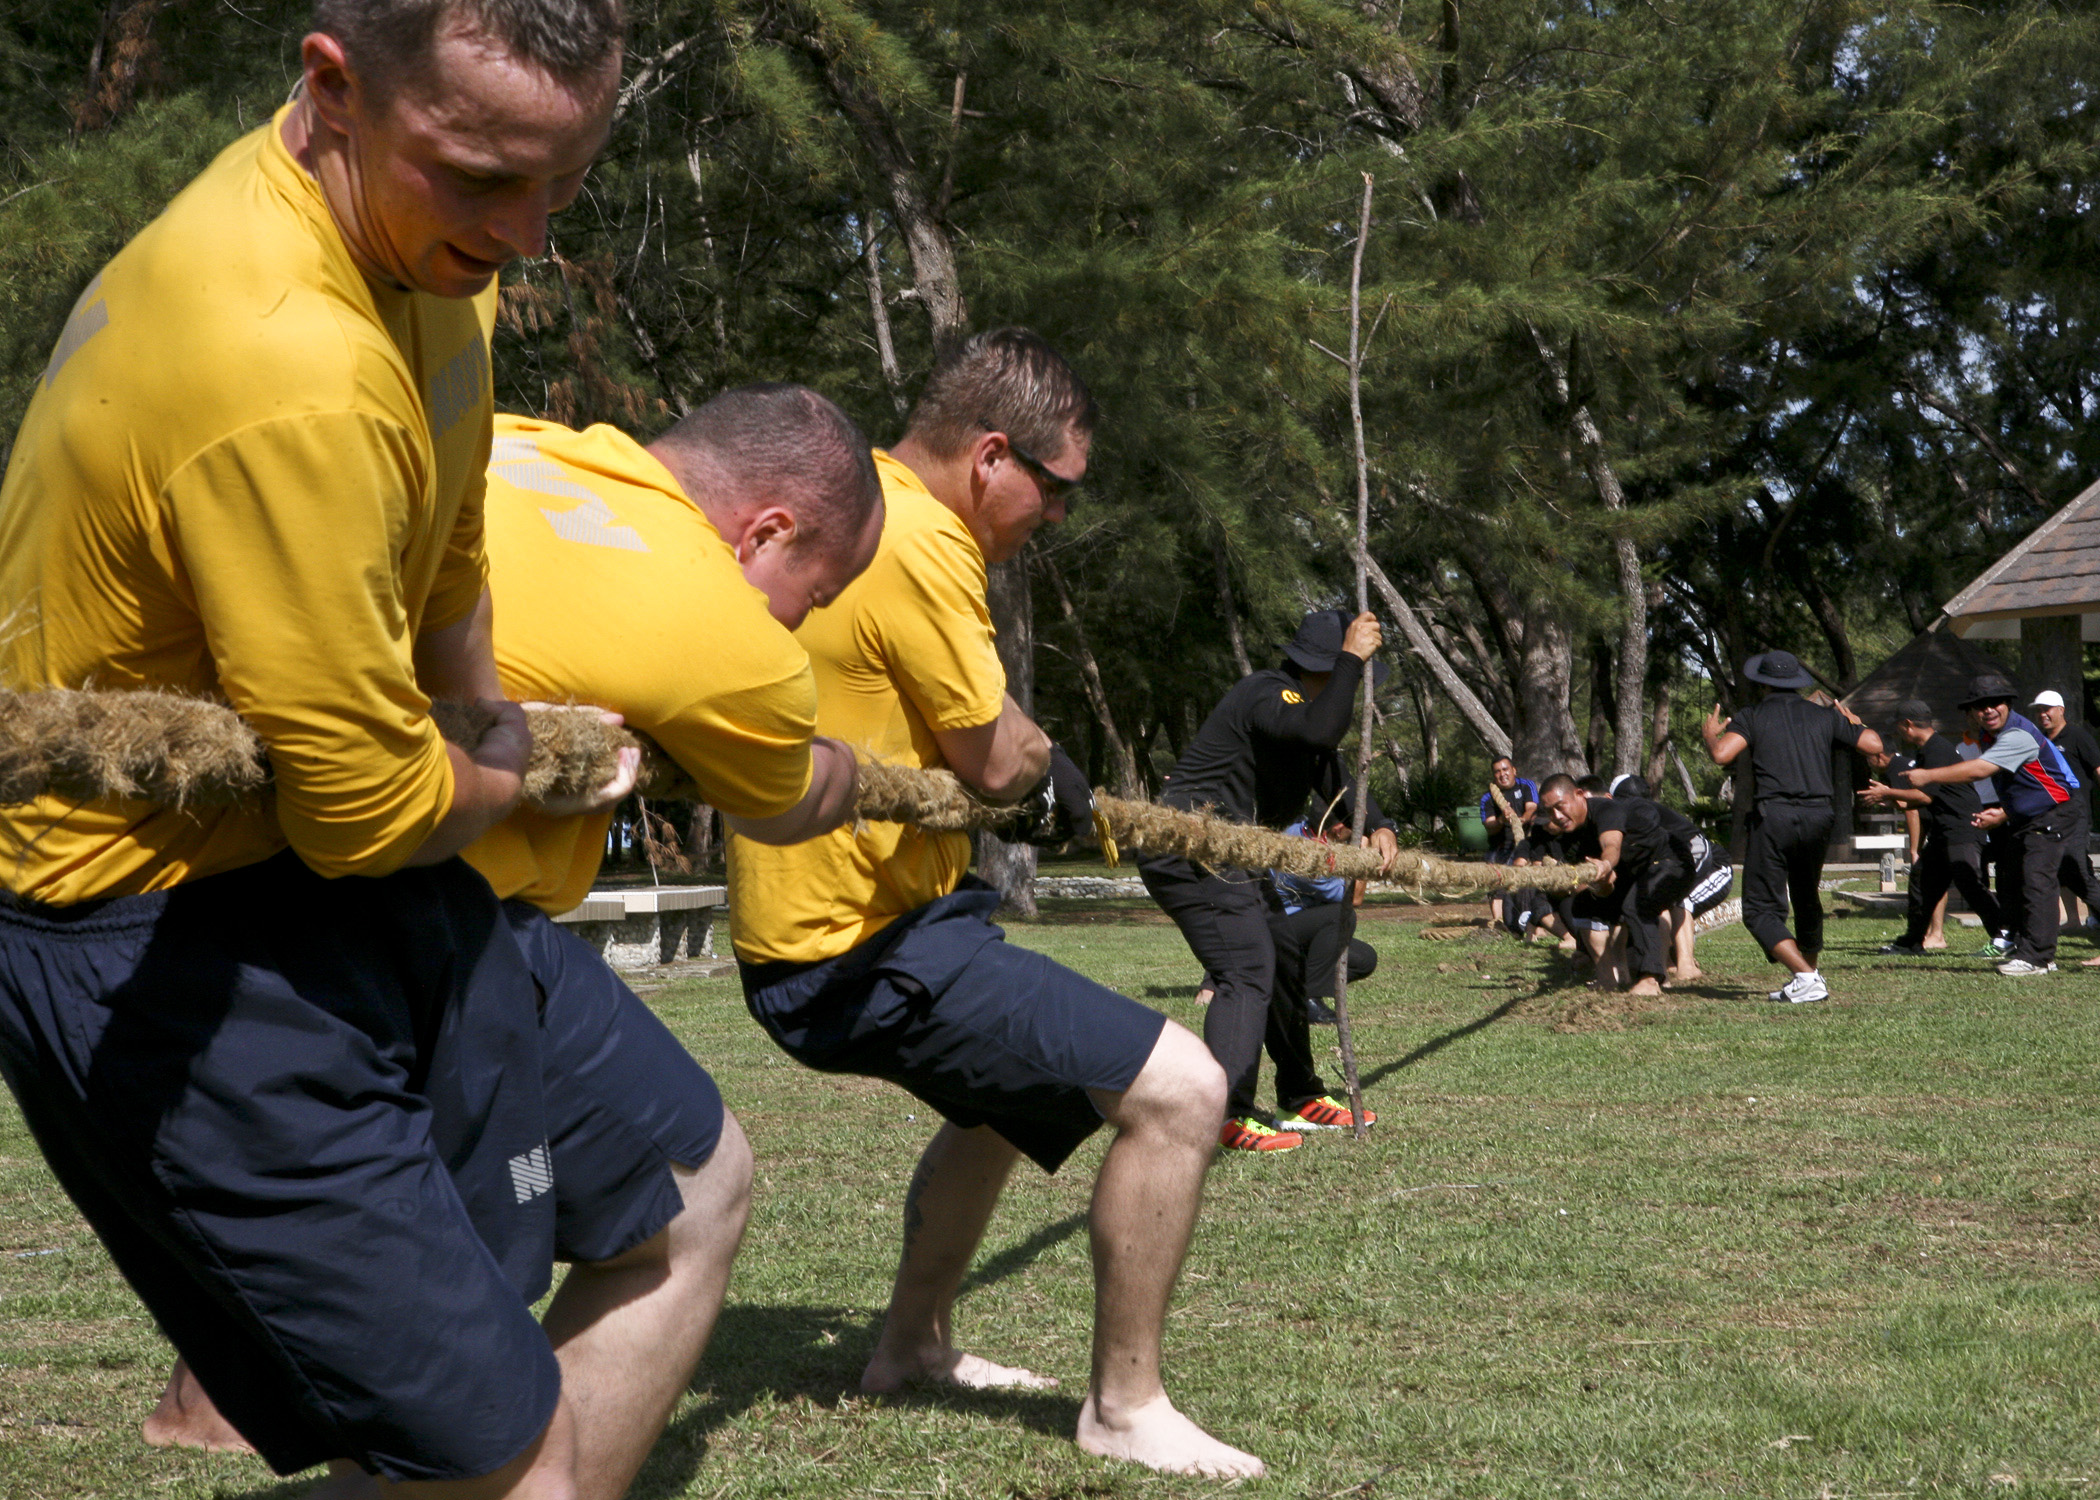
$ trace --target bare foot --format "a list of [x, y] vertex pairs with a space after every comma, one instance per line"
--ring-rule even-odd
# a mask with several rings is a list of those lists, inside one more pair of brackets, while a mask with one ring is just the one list
[[1213, 1438], [1177, 1410], [1163, 1394], [1111, 1421], [1100, 1412], [1098, 1403], [1091, 1395], [1082, 1405], [1075, 1440], [1084, 1451], [1101, 1457], [1138, 1463], [1160, 1471], [1220, 1478], [1260, 1477], [1266, 1472], [1262, 1460]]
[[1653, 975], [1644, 975], [1625, 992], [1631, 995], [1650, 997], [1662, 995], [1662, 986]]
[[1008, 1367], [950, 1348], [937, 1348], [904, 1357], [878, 1350], [864, 1371], [859, 1388], [868, 1393], [889, 1393], [911, 1385], [946, 1385], [969, 1389], [1053, 1389], [1059, 1381], [1020, 1367]]
[[2095, 957], [2081, 961], [2080, 967], [2093, 967], [2100, 968], [2100, 957]]
[[1194, 997], [1194, 1003], [1200, 1006], [1208, 1006], [1214, 997], [1215, 991], [1206, 987], [1199, 990]]
[[1673, 970], [1671, 977], [1674, 983], [1684, 983], [1703, 979], [1707, 977], [1703, 971], [1695, 965], [1690, 967]]
[[144, 1439], [150, 1446], [191, 1448], [211, 1452], [255, 1453], [254, 1448], [220, 1413], [185, 1361], [178, 1359], [157, 1405], [141, 1426]]

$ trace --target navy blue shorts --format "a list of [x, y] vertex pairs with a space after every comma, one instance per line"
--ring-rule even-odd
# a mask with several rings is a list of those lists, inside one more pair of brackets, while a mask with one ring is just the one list
[[281, 1474], [344, 1457], [396, 1481], [468, 1478], [502, 1467], [538, 1437], [558, 1400], [560, 1371], [529, 1306], [546, 1291], [557, 1254], [604, 1256], [652, 1234], [678, 1206], [657, 1156], [609, 1184], [554, 1180], [602, 1157], [610, 1132], [584, 1121], [608, 1092], [634, 1113], [598, 1056], [579, 1069], [567, 1061], [602, 1023], [607, 1002], [541, 956], [531, 969], [487, 883], [459, 860], [378, 879], [323, 880], [291, 854], [160, 893], [59, 909], [0, 905], [0, 1067], [54, 1173], [224, 1414]]
[[988, 1127], [1051, 1172], [1104, 1122], [1087, 1091], [1123, 1092], [1136, 1080], [1165, 1026], [1165, 1017], [1030, 950], [1011, 945], [990, 921], [999, 895], [981, 882], [968, 878], [956, 892], [912, 911], [844, 955], [812, 964], [744, 964], [741, 971], [749, 1010], [774, 1039], [794, 1059], [821, 1071], [879, 1078], [898, 1084], [961, 1128]]
[[683, 1206], [670, 1166], [697, 1168], [710, 1160], [721, 1135], [724, 1113], [718, 1087], [700, 1064], [586, 942], [527, 903], [511, 901], [503, 907], [542, 999], [542, 1044], [546, 1062], [544, 1093], [555, 1202], [555, 1258], [588, 1262], [609, 1260], [660, 1232]]

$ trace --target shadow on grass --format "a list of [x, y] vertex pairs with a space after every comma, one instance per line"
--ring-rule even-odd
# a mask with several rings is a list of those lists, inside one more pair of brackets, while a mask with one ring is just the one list
[[[704, 1398], [670, 1425], [630, 1492], [634, 1500], [665, 1500], [686, 1494], [707, 1454], [709, 1435], [760, 1403], [837, 1407], [847, 1399], [958, 1409], [1017, 1424], [1050, 1436], [1068, 1439], [1077, 1423], [1079, 1396], [1036, 1390], [973, 1391], [928, 1387], [863, 1398], [858, 1380], [874, 1350], [883, 1313], [833, 1307], [732, 1305], [724, 1308], [691, 1389]], [[982, 1261], [962, 1283], [962, 1295], [995, 1284], [1020, 1272], [1049, 1249], [1086, 1229], [1087, 1216], [1081, 1211], [1049, 1225]]]
[[1193, 984], [1177, 985], [1145, 985], [1142, 990], [1143, 997], [1149, 999], [1192, 999], [1198, 992], [1198, 986]]
[[1361, 1076], [1360, 1087], [1367, 1088], [1389, 1076], [1421, 1062], [1447, 1047], [1478, 1033], [1507, 1016], [1526, 1001], [1533, 998], [1533, 992], [1527, 990], [1518, 992], [1489, 1011], [1463, 1025], [1436, 1036], [1402, 1057], [1380, 1066]]
[[1017, 1424], [1050, 1437], [1069, 1438], [1077, 1423], [1080, 1397], [1055, 1391], [915, 1389], [877, 1397], [862, 1396], [858, 1379], [873, 1351], [881, 1314], [843, 1308], [807, 1306], [733, 1306], [724, 1308], [691, 1389], [703, 1398], [671, 1423], [630, 1490], [631, 1500], [668, 1500], [686, 1494], [708, 1455], [710, 1435], [760, 1404], [835, 1409], [847, 1400], [957, 1409]]
[[1022, 1241], [986, 1259], [968, 1274], [960, 1287], [959, 1295], [964, 1295], [1012, 1276], [1039, 1258], [1045, 1251], [1083, 1231], [1087, 1225], [1087, 1213], [1080, 1211], [1038, 1230]]

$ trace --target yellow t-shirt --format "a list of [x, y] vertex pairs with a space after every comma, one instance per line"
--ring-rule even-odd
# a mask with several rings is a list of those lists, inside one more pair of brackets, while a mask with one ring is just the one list
[[[745, 581], [732, 549], [659, 461], [625, 434], [602, 424], [579, 433], [555, 424], [498, 415], [486, 502], [487, 553], [495, 608], [495, 649], [504, 686], [513, 699], [587, 703], [618, 711], [692, 775], [710, 805], [735, 815], [764, 819], [790, 810], [809, 789], [816, 702], [807, 656], [792, 634], [771, 617], [765, 593]], [[464, 853], [502, 897], [524, 899], [556, 915], [580, 903], [597, 874], [612, 813], [559, 818], [523, 808]]]
[[352, 262], [315, 183], [283, 147], [277, 119], [233, 144], [110, 262], [81, 295], [31, 399], [0, 494], [0, 676], [7, 687], [169, 688], [227, 701], [262, 735], [275, 772], [275, 794], [239, 807], [179, 811], [131, 801], [74, 806], [54, 799], [0, 810], [0, 879], [11, 892], [56, 904], [157, 889], [257, 862], [289, 844], [324, 876], [392, 872], [429, 836], [451, 805], [452, 771], [411, 670], [414, 637], [468, 616], [482, 593], [481, 494], [492, 407], [488, 348], [474, 303], [371, 285]]
[[[908, 467], [877, 451], [887, 510], [881, 543], [870, 567], [827, 608], [812, 613], [796, 634], [810, 658], [817, 686], [817, 732], [843, 740], [862, 754], [890, 763], [923, 767], [945, 766], [932, 731], [970, 728], [993, 722], [1001, 712], [1006, 684], [986, 603], [983, 557], [965, 525], [933, 496]], [[953, 890], [970, 863], [972, 841], [964, 834], [931, 832], [892, 822], [845, 827], [797, 846], [769, 847], [732, 835], [729, 841], [731, 923], [736, 950], [746, 961], [818, 961], [845, 953], [902, 915]]]

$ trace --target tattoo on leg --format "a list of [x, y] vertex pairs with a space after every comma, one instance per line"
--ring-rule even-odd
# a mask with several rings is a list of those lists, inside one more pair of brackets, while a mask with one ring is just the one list
[[906, 1192], [903, 1211], [903, 1246], [905, 1254], [909, 1255], [918, 1234], [925, 1222], [925, 1215], [919, 1199], [933, 1176], [933, 1168], [929, 1158], [922, 1157], [915, 1170]]

